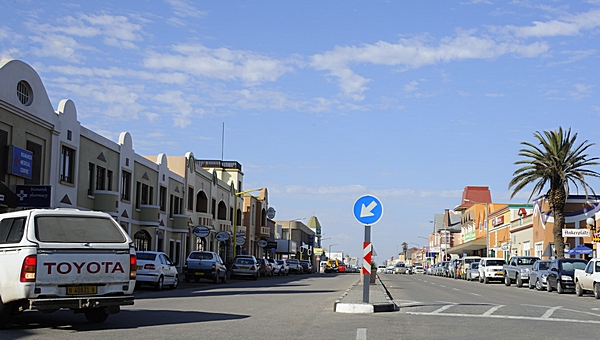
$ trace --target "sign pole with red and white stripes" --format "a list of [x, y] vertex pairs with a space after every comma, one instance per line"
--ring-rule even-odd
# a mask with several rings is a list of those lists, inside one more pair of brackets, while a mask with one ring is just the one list
[[358, 222], [364, 225], [363, 262], [362, 270], [363, 280], [363, 303], [369, 303], [369, 288], [371, 275], [376, 275], [376, 273], [371, 273], [372, 246], [371, 241], [371, 226], [379, 221], [383, 214], [383, 206], [379, 199], [371, 195], [363, 195], [356, 200], [353, 207], [354, 216]]

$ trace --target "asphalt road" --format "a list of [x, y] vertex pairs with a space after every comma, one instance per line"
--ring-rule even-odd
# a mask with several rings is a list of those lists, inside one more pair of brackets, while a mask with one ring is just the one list
[[50, 314], [26, 312], [7, 329], [0, 331], [0, 339], [302, 339], [485, 339], [563, 339], [567, 338], [588, 339], [600, 339], [600, 302], [591, 295], [577, 297], [573, 294], [561, 295], [514, 287], [505, 287], [502, 283], [488, 284], [421, 275], [399, 275], [389, 274], [380, 276], [399, 308], [397, 312], [365, 314], [346, 314], [333, 312], [333, 303], [359, 278], [358, 274], [314, 274], [283, 277], [263, 278], [257, 281], [236, 280], [216, 285], [209, 282], [183, 284], [176, 290], [153, 291], [150, 287], [136, 291], [136, 305], [127, 307], [101, 324], [89, 324], [82, 315], [76, 315], [69, 311], [60, 311]]

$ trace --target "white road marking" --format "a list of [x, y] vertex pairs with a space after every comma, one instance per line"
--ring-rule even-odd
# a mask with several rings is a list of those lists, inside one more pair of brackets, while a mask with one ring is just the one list
[[557, 321], [562, 322], [583, 323], [600, 324], [600, 320], [591, 320], [569, 319], [550, 318], [532, 317], [522, 316], [500, 315], [484, 315], [468, 314], [464, 314], [456, 313], [458, 314], [447, 313], [421, 312], [406, 312], [407, 314], [416, 315], [426, 315], [439, 317], [442, 316], [467, 317], [474, 318], [478, 317], [485, 318], [510, 319], [534, 320], [543, 321], [550, 321], [555, 322]]
[[502, 307], [504, 307], [504, 305], [499, 305], [491, 308], [482, 315], [484, 316], [488, 316], [495, 312], [497, 310], [501, 308]]
[[440, 308], [439, 309], [432, 312], [430, 313], [433, 314], [437, 314], [445, 310], [450, 308], [451, 307], [456, 305], [454, 304], [450, 304], [452, 305], [447, 305]]
[[356, 340], [365, 340], [367, 339], [366, 335], [367, 333], [367, 329], [365, 328], [358, 328], [357, 331]]
[[547, 310], [545, 314], [541, 316], [541, 318], [546, 319], [550, 318], [550, 317], [556, 310], [561, 308], [561, 306], [555, 306], [557, 307], [553, 307]]
[[474, 293], [469, 293], [472, 295], [477, 296], [482, 296], [480, 294]]

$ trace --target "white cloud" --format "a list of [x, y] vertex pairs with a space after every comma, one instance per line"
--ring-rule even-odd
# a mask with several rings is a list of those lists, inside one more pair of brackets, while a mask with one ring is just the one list
[[167, 3], [172, 6], [173, 14], [177, 17], [187, 17], [200, 18], [205, 16], [206, 14], [205, 12], [201, 11], [194, 7], [195, 2], [191, 1], [179, 0], [166, 0]]
[[192, 122], [191, 118], [194, 113], [202, 114], [202, 110], [195, 109], [190, 101], [186, 99], [186, 93], [179, 91], [167, 91], [167, 92], [159, 94], [153, 96], [153, 99], [167, 105], [161, 107], [165, 110], [173, 114], [174, 125], [183, 128], [189, 126]]
[[363, 94], [367, 89], [366, 85], [370, 80], [354, 73], [351, 68], [353, 64], [370, 64], [394, 66], [400, 66], [406, 68], [417, 68], [427, 65], [469, 59], [488, 59], [507, 54], [514, 54], [521, 57], [532, 57], [540, 55], [548, 50], [547, 44], [538, 42], [526, 45], [515, 42], [501, 42], [488, 37], [478, 37], [474, 35], [475, 31], [460, 31], [455, 36], [442, 39], [437, 45], [429, 43], [424, 38], [402, 39], [396, 44], [383, 41], [372, 44], [365, 44], [361, 46], [337, 46], [331, 51], [311, 56], [311, 65], [318, 70], [327, 71], [329, 75], [338, 78], [339, 86], [345, 95], [359, 101], [364, 98]]
[[405, 85], [404, 86], [404, 90], [405, 92], [410, 93], [416, 91], [418, 87], [418, 82], [413, 80], [409, 83]]
[[534, 21], [532, 25], [523, 27], [511, 26], [505, 26], [506, 30], [513, 33], [518, 37], [542, 37], [565, 36], [571, 36], [579, 34], [583, 30], [588, 30], [596, 28], [600, 25], [600, 9], [595, 9], [588, 12], [582, 13], [575, 15], [567, 15], [558, 20], [551, 20], [544, 22], [538, 21]]
[[143, 61], [144, 66], [151, 69], [175, 70], [203, 77], [225, 80], [239, 80], [248, 85], [255, 85], [265, 82], [271, 82], [276, 80], [284, 74], [293, 71], [292, 67], [285, 62], [256, 54], [248, 51], [230, 50], [226, 48], [211, 49], [200, 44], [182, 44], [173, 46], [173, 53], [164, 53], [152, 52]]
[[31, 41], [39, 44], [39, 47], [32, 47], [30, 52], [34, 55], [40, 57], [54, 57], [59, 59], [76, 63], [82, 62], [85, 58], [80, 52], [82, 50], [88, 50], [89, 48], [83, 45], [79, 44], [76, 40], [71, 37], [49, 33], [42, 35], [30, 37]]
[[569, 90], [569, 94], [572, 98], [577, 100], [582, 98], [587, 97], [591, 94], [591, 89], [594, 87], [591, 85], [579, 84], [575, 84], [574, 86], [574, 90], [570, 91]]

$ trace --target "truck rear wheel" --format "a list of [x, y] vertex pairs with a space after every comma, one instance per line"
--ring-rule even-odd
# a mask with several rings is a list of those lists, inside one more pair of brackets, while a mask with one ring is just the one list
[[575, 289], [576, 295], [578, 296], [582, 296], [583, 294], [583, 290], [579, 282], [576, 282]]
[[84, 311], [84, 314], [87, 320], [91, 323], [100, 323], [104, 322], [108, 318], [109, 314], [106, 308], [96, 308]]
[[600, 299], [600, 282], [599, 284], [598, 282], [594, 284], [594, 296], [596, 299]]

